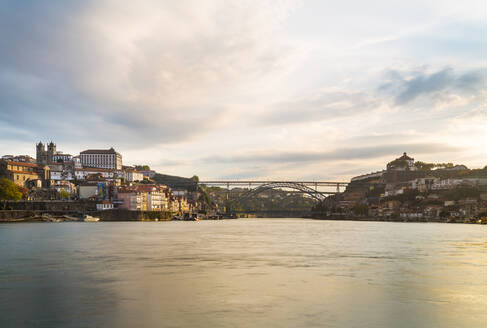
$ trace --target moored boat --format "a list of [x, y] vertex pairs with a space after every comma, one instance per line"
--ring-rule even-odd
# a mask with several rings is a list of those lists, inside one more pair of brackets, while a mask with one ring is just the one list
[[92, 215], [86, 215], [83, 217], [83, 221], [86, 222], [99, 222], [100, 220], [100, 218], [91, 216]]

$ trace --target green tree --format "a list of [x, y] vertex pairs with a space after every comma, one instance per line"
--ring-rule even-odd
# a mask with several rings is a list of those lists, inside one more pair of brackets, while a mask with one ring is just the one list
[[415, 167], [419, 170], [423, 170], [428, 171], [433, 169], [436, 165], [437, 164], [431, 163], [427, 163], [420, 161], [418, 161], [414, 163]]
[[20, 191], [18, 186], [16, 185], [11, 181], [6, 178], [0, 178], [0, 199], [3, 200], [18, 200], [22, 199], [22, 192]]
[[147, 165], [135, 165], [135, 169], [138, 171], [149, 171], [150, 169], [151, 168]]
[[62, 189], [61, 189], [59, 193], [60, 198], [63, 199], [69, 199], [70, 195], [66, 190]]
[[191, 177], [191, 181], [192, 180], [197, 183], [199, 182], [199, 177], [197, 175], [193, 175], [193, 177]]

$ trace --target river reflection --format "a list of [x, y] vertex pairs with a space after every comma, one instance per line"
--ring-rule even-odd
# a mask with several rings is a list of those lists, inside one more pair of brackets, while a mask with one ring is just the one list
[[203, 222], [16, 224], [0, 224], [0, 327], [487, 327], [487, 226], [463, 225], [302, 220], [294, 219], [247, 219]]

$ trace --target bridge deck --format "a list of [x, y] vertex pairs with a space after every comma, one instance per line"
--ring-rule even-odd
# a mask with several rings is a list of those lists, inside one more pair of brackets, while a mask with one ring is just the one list
[[309, 185], [316, 186], [314, 185], [323, 186], [349, 185], [349, 182], [341, 182], [319, 181], [303, 181], [281, 180], [283, 181], [275, 180], [210, 180], [206, 181], [199, 181], [199, 184], [223, 185], [235, 185], [264, 184], [285, 183], [296, 184]]

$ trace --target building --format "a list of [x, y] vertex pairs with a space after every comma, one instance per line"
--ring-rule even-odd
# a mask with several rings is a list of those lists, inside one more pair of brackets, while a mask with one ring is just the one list
[[74, 156], [72, 159], [73, 164], [74, 168], [80, 169], [78, 168], [83, 168], [83, 165], [82, 167], [80, 156]]
[[100, 175], [106, 180], [115, 182], [118, 178], [117, 172], [111, 169], [97, 168], [75, 168], [74, 171], [75, 178], [78, 180], [87, 180], [85, 179], [89, 176], [96, 175]]
[[12, 181], [19, 186], [23, 187], [38, 186], [48, 186], [50, 179], [50, 170], [48, 166], [45, 166], [31, 163], [10, 161], [0, 160], [0, 176], [8, 179]]
[[393, 170], [408, 171], [412, 171], [416, 170], [416, 168], [414, 164], [414, 158], [409, 157], [405, 151], [402, 156], [387, 164], [387, 169], [388, 171]]
[[69, 154], [65, 154], [61, 152], [59, 152], [53, 155], [53, 161], [54, 163], [63, 162], [67, 162], [72, 161], [73, 157], [73, 156]]
[[80, 184], [78, 187], [78, 194], [80, 199], [84, 199], [93, 198], [98, 196], [98, 186], [97, 182], [85, 182], [87, 183]]
[[51, 186], [51, 188], [55, 189], [57, 192], [61, 192], [61, 190], [63, 190], [67, 192], [71, 195], [76, 195], [77, 191], [77, 189], [75, 185], [69, 181], [65, 180], [62, 180], [58, 181], [54, 181], [54, 182]]
[[358, 181], [375, 178], [378, 178], [382, 177], [385, 172], [385, 170], [381, 170], [383, 171], [374, 172], [358, 176], [352, 178], [351, 181], [352, 182]]
[[159, 185], [140, 185], [136, 187], [138, 191], [147, 193], [147, 211], [167, 211], [169, 207], [169, 191], [167, 187]]
[[5, 155], [1, 157], [3, 160], [7, 160], [19, 162], [36, 163], [36, 160], [30, 156], [28, 155], [20, 155], [16, 156], [10, 155]]
[[36, 162], [37, 164], [46, 165], [54, 162], [54, 155], [58, 154], [57, 153], [56, 146], [52, 141], [47, 145], [47, 150], [42, 142], [39, 142], [36, 146]]
[[50, 167], [50, 176], [51, 180], [57, 181], [62, 180], [66, 180], [70, 181], [74, 180], [74, 174], [72, 166], [70, 162], [66, 162], [68, 163], [59, 163], [47, 165]]
[[124, 177], [126, 182], [131, 182], [142, 181], [144, 180], [144, 176], [143, 173], [139, 172], [132, 168], [128, 168], [124, 170]]
[[106, 150], [98, 149], [86, 150], [80, 153], [80, 160], [83, 167], [102, 168], [107, 169], [118, 170], [122, 170], [122, 158], [121, 154], [115, 151], [114, 148], [111, 148]]
[[124, 208], [129, 210], [150, 211], [165, 211], [170, 210], [169, 195], [169, 190], [166, 186], [156, 185], [137, 185], [135, 186], [123, 186], [118, 189], [118, 198], [120, 201], [120, 208]]
[[119, 207], [133, 211], [147, 211], [147, 193], [141, 191], [134, 187], [130, 186], [125, 186], [118, 189], [118, 198], [121, 202]]
[[95, 198], [102, 200], [109, 200], [109, 185], [106, 181], [98, 180], [91, 180], [82, 183], [78, 187], [78, 194], [80, 199]]
[[114, 206], [112, 202], [104, 200], [104, 201], [101, 202], [96, 204], [96, 208], [98, 211], [105, 210], [110, 210], [114, 208]]
[[411, 189], [416, 189], [420, 192], [427, 192], [433, 189], [434, 189], [435, 184], [437, 184], [439, 180], [438, 178], [430, 177], [426, 177], [424, 178], [420, 178], [413, 180], [409, 182]]

